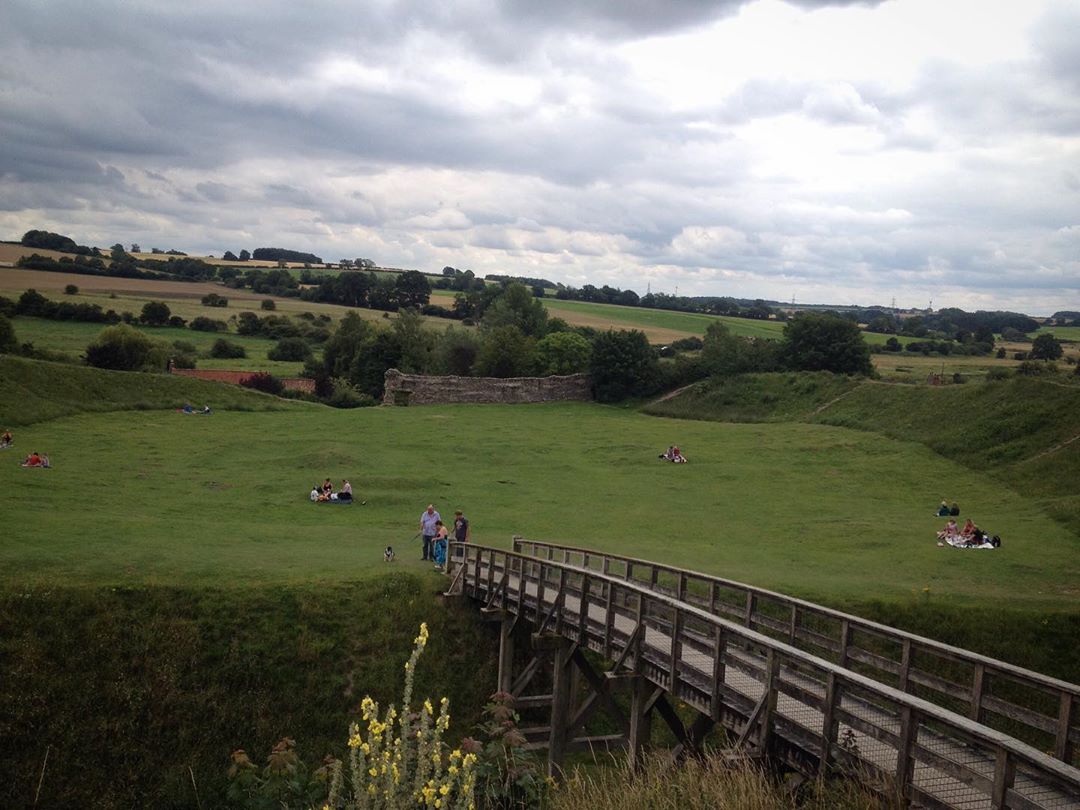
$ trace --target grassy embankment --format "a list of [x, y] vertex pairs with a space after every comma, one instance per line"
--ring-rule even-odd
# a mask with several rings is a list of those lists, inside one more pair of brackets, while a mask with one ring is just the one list
[[[835, 591], [825, 600], [864, 615], [1078, 682], [1080, 676], [1080, 576], [1074, 563], [1080, 548], [1080, 498], [1074, 486], [1080, 471], [1080, 388], [1020, 377], [1000, 382], [935, 388], [887, 385], [826, 375], [770, 374], [703, 383], [670, 400], [652, 404], [645, 409], [659, 416], [738, 422], [849, 428], [878, 443], [873, 475], [900, 491], [913, 485], [904, 479], [912, 457], [892, 452], [891, 447], [925, 448], [933, 457], [955, 465], [955, 476], [942, 480], [924, 479], [919, 490], [928, 513], [938, 498], [959, 501], [963, 514], [1005, 539], [1002, 550], [991, 552], [966, 552], [933, 548], [928, 529], [918, 548], [907, 545], [910, 523], [940, 523], [914, 514], [906, 521], [884, 510], [869, 487], [851, 498], [852, 515], [865, 515], [867, 555], [858, 565], [871, 565], [869, 549], [881, 545], [901, 549], [892, 575], [877, 569], [880, 584], [859, 597]], [[907, 578], [927, 553], [940, 574], [963, 569], [976, 578], [986, 603], [940, 599], [943, 588], [929, 577], [924, 597], [903, 602], [890, 598], [891, 578]], [[1029, 596], [1056, 593], [1057, 607], [1031, 605]], [[979, 494], [966, 488], [973, 475], [979, 480]], [[1047, 532], [1045, 519], [1054, 519], [1057, 529]], [[1058, 551], [1052, 551], [1049, 536], [1058, 537]], [[1026, 578], [1035, 568], [1044, 570], [1035, 580]], [[1001, 589], [990, 582], [1003, 576]]]

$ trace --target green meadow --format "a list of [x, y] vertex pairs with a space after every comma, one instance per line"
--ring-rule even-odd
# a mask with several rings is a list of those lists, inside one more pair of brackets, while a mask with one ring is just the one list
[[[685, 422], [646, 416], [631, 410], [587, 404], [457, 406], [339, 411], [314, 406], [267, 413], [220, 409], [211, 417], [184, 416], [171, 410], [74, 415], [20, 428], [17, 449], [49, 452], [54, 470], [25, 470], [7, 450], [0, 478], [9, 506], [8, 528], [0, 544], [0, 576], [8, 583], [245, 586], [340, 582], [386, 573], [381, 550], [391, 544], [400, 552], [396, 570], [424, 572], [415, 535], [420, 511], [432, 501], [447, 519], [459, 507], [473, 520], [475, 541], [505, 547], [514, 533], [665, 561], [808, 597], [842, 601], [931, 599], [953, 605], [995, 605], [1006, 599], [1015, 607], [1065, 611], [1074, 607], [1080, 572], [1074, 536], [1025, 498], [919, 444], [829, 425]], [[1003, 553], [961, 552], [935, 547], [933, 510], [942, 495], [957, 501], [984, 526], [1008, 539]], [[330, 476], [338, 486], [347, 477], [366, 506], [313, 505], [306, 499], [312, 483]], [[685, 467], [660, 463], [655, 455], [674, 442], [692, 459]]]

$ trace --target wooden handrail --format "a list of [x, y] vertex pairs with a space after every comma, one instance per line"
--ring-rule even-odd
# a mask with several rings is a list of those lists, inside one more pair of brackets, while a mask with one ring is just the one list
[[[479, 597], [487, 582], [479, 575], [483, 567], [517, 573], [516, 609], [520, 613], [528, 596], [526, 584], [559, 581], [559, 592], [546, 599], [537, 587], [535, 613], [538, 623], [547, 603], [560, 614], [554, 624], [562, 635], [578, 643], [591, 631], [597, 646], [608, 647], [613, 603], [636, 605], [621, 614], [626, 621], [653, 621], [662, 632], [671, 632], [670, 651], [651, 647], [650, 656], [671, 659], [662, 669], [670, 673], [668, 685], [652, 681], [672, 691], [679, 687], [690, 688], [690, 682], [680, 677], [680, 645], [702, 645], [701, 638], [717, 638], [717, 655], [742, 644], [765, 650], [768, 672], [776, 672], [782, 663], [790, 665], [790, 672], [815, 672], [827, 686], [825, 702], [821, 707], [827, 725], [841, 722], [858, 730], [864, 727], [898, 751], [893, 773], [903, 791], [915, 790], [911, 775], [915, 763], [937, 768], [950, 765], [942, 756], [927, 748], [916, 730], [921, 724], [931, 724], [936, 735], [953, 735], [961, 748], [976, 742], [993, 762], [992, 778], [977, 772], [969, 765], [954, 763], [949, 767], [964, 771], [964, 781], [997, 806], [1041, 806], [1017, 793], [1013, 783], [1018, 774], [1058, 786], [1068, 802], [1080, 801], [1080, 771], [1004, 733], [957, 714], [928, 701], [875, 680], [735, 622], [723, 618], [640, 583], [555, 560], [534, 557], [520, 552], [452, 542], [448, 556], [451, 566], [465, 569], [464, 592]], [[872, 696], [874, 709], [885, 711], [879, 703], [891, 704], [899, 734], [852, 715], [850, 708], [840, 706], [840, 694], [853, 690], [856, 701], [863, 695]], [[607, 610], [601, 627], [588, 630], [590, 608]], [[509, 588], [502, 593], [503, 609], [513, 611], [513, 599]], [[825, 754], [836, 747], [827, 728], [823, 729]], [[579, 599], [577, 613], [565, 609], [568, 594]], [[698, 628], [694, 637], [679, 634], [690, 621]], [[570, 583], [576, 577], [583, 579], [582, 590], [574, 591]], [[716, 683], [704, 692], [697, 686], [698, 693], [719, 694]], [[709, 705], [702, 708], [717, 717], [717, 706]], [[776, 676], [765, 679], [778, 689]]]
[[[765, 626], [780, 632], [779, 620], [758, 614], [757, 607], [762, 599], [793, 611], [784, 635], [793, 641], [800, 626], [800, 617], [811, 616], [824, 617], [840, 624], [840, 636], [834, 640], [802, 627], [802, 634], [818, 648], [831, 648], [835, 643], [841, 665], [853, 660], [872, 665], [884, 673], [899, 674], [899, 684], [907, 689], [919, 685], [965, 701], [971, 718], [985, 719], [985, 712], [1006, 705], [1001, 701], [985, 701], [988, 676], [1000, 677], [1053, 698], [1057, 714], [1050, 714], [1028, 707], [1014, 706], [1006, 717], [1050, 736], [1055, 756], [1065, 762], [1072, 763], [1080, 731], [1072, 725], [1080, 709], [1080, 685], [1075, 684], [980, 654], [798, 598], [728, 579], [616, 553], [528, 539], [515, 535], [512, 543], [516, 552], [531, 547], [530, 557], [554, 560], [558, 551], [568, 565], [569, 555], [581, 555], [583, 566], [590, 560], [602, 559], [603, 571], [610, 571], [612, 562], [621, 563], [628, 573], [626, 578], [658, 592], [657, 576], [660, 571], [677, 579], [679, 592], [685, 592], [687, 581], [694, 580], [709, 587], [710, 606], [716, 606], [717, 586], [746, 593], [744, 624]], [[970, 685], [953, 684], [941, 678], [915, 671], [911, 659], [920, 652], [972, 666], [974, 674]], [[885, 659], [867, 651], [852, 651], [847, 643], [855, 630], [872, 634], [899, 645], [899, 660]], [[634, 570], [650, 572], [648, 581], [632, 577]]]

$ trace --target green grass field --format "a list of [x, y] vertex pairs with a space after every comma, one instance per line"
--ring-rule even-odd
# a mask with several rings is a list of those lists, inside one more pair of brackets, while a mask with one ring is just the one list
[[[384, 573], [380, 550], [389, 543], [401, 552], [398, 569], [422, 571], [414, 535], [419, 512], [431, 501], [448, 517], [459, 506], [473, 519], [475, 541], [504, 546], [514, 533], [648, 557], [810, 597], [904, 601], [929, 594], [949, 605], [992, 604], [1007, 597], [1017, 605], [1059, 611], [1074, 605], [1080, 571], [1073, 536], [1019, 495], [916, 444], [826, 425], [753, 425], [676, 422], [597, 405], [564, 404], [543, 406], [454, 406], [342, 412], [312, 407], [276, 413], [226, 412], [204, 419], [157, 411], [78, 415], [20, 429], [17, 447], [49, 452], [55, 470], [20, 470], [10, 450], [0, 471], [0, 485], [14, 507], [0, 549], [2, 577], [10, 583], [243, 585], [335, 582]], [[1004, 553], [961, 553], [935, 547], [933, 508], [943, 494], [958, 500], [985, 526], [1010, 539]], [[348, 477], [367, 506], [315, 506], [305, 499], [313, 481]], [[655, 454], [674, 441], [684, 448], [692, 463], [680, 467], [659, 463]]]

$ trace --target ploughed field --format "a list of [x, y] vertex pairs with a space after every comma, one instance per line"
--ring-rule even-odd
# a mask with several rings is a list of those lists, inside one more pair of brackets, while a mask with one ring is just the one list
[[[472, 520], [475, 542], [506, 546], [514, 533], [654, 559], [812, 598], [827, 600], [1073, 610], [1080, 595], [1077, 538], [1003, 483], [942, 458], [923, 446], [864, 432], [816, 424], [729, 424], [666, 419], [594, 404], [570, 403], [532, 406], [452, 406], [344, 411], [310, 407], [273, 412], [219, 411], [208, 417], [156, 410], [74, 415], [17, 429], [15, 450], [0, 451], [0, 491], [4, 491], [5, 529], [0, 535], [0, 581], [10, 586], [334, 584], [387, 572], [382, 549], [394, 545], [397, 570], [424, 572], [416, 535], [419, 513], [431, 501], [448, 521], [458, 507]], [[964, 515], [1005, 540], [1000, 551], [962, 551], [936, 547], [934, 510], [942, 497], [960, 502]], [[360, 506], [313, 505], [307, 500], [311, 485], [326, 477], [350, 479]], [[50, 454], [52, 470], [21, 469], [17, 461], [33, 449]], [[673, 466], [656, 458], [672, 442], [681, 446], [691, 463]]]

